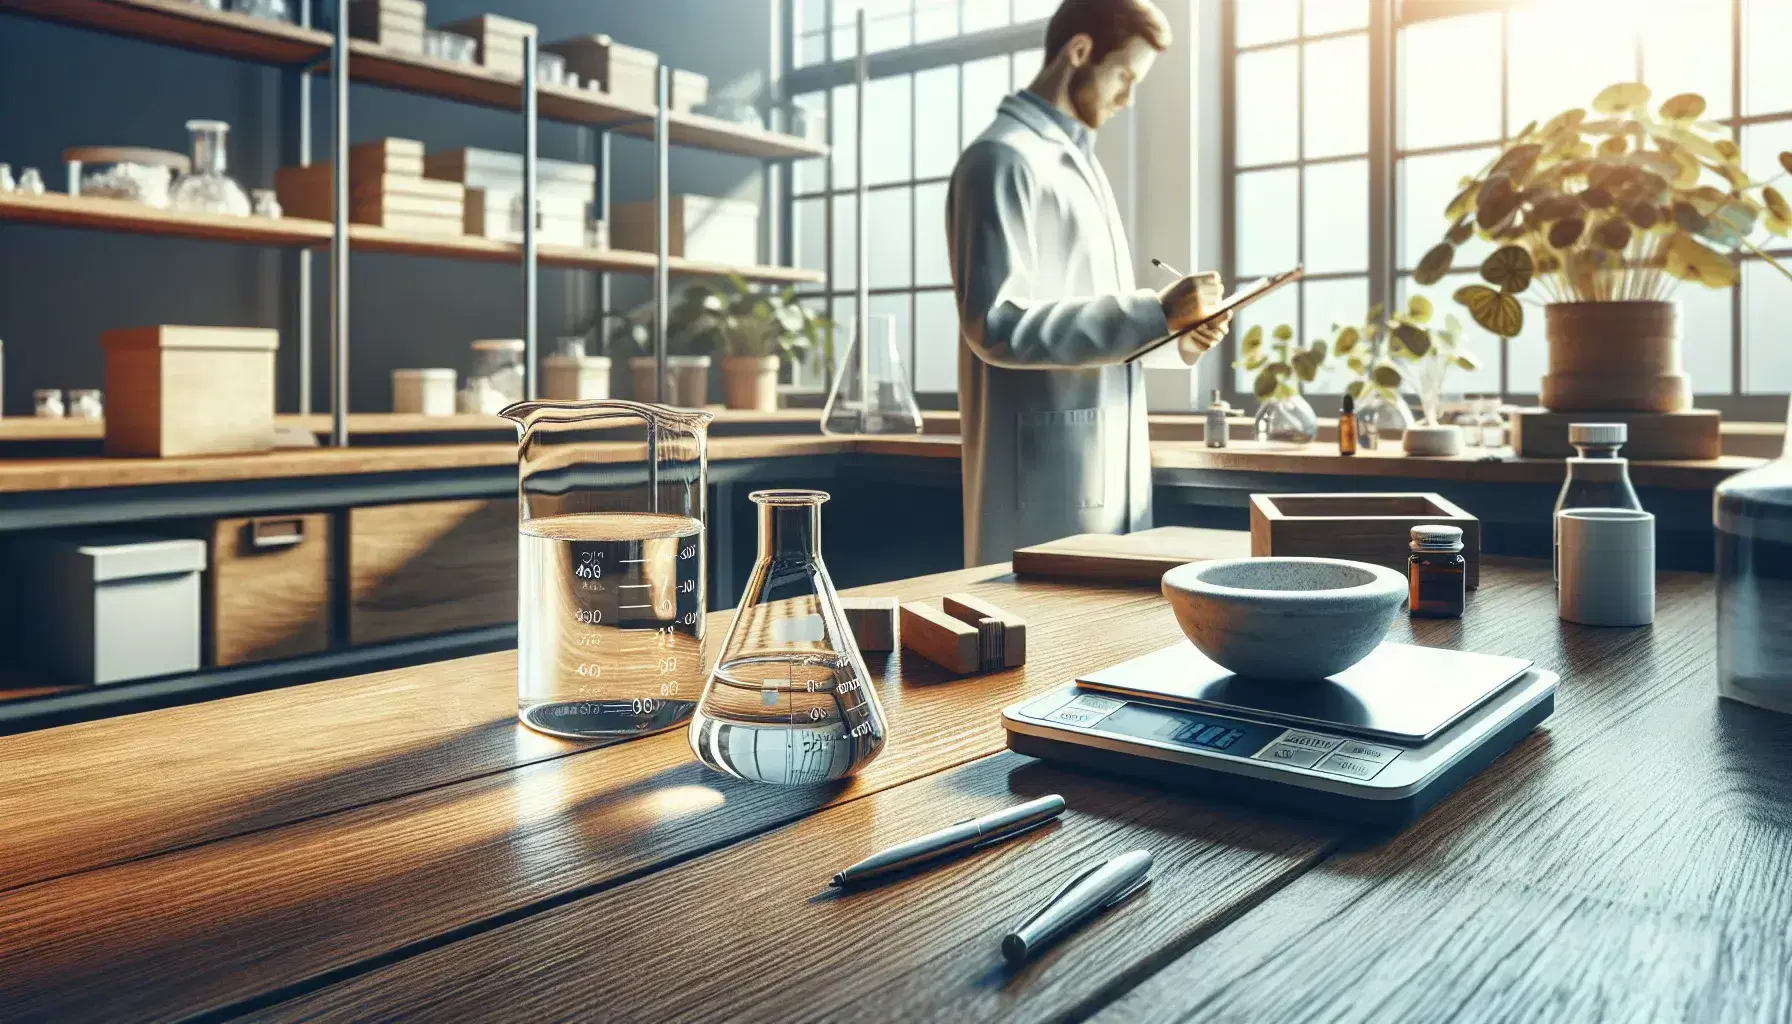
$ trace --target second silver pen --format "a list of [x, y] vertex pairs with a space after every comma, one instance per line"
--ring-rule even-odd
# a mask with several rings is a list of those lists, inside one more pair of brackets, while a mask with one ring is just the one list
[[850, 866], [834, 876], [829, 885], [835, 887], [846, 887], [909, 868], [922, 862], [1013, 836], [1051, 820], [1064, 810], [1065, 802], [1060, 795], [1053, 794], [979, 818], [962, 821], [939, 831], [890, 847]]

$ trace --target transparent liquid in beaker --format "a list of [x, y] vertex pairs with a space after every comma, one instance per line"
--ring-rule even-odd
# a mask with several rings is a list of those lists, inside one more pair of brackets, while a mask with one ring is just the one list
[[705, 700], [692, 719], [693, 744], [704, 763], [745, 780], [783, 784], [805, 784], [842, 778], [878, 753], [884, 741], [880, 726], [865, 697], [865, 683], [849, 659], [829, 654], [779, 654], [741, 657], [717, 666]]
[[587, 513], [530, 519], [519, 525], [519, 718], [540, 731], [571, 737], [624, 737], [668, 729], [689, 718], [706, 678], [702, 642], [705, 597], [702, 578], [701, 521], [678, 515]]

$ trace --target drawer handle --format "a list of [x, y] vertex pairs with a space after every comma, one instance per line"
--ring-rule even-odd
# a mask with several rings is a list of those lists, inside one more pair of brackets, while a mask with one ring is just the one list
[[304, 520], [298, 517], [284, 518], [252, 519], [248, 525], [249, 546], [258, 550], [263, 550], [294, 546], [303, 542], [305, 525]]

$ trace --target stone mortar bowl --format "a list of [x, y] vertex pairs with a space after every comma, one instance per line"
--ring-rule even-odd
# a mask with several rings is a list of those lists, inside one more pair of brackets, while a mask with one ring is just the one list
[[1187, 563], [1170, 570], [1162, 577], [1162, 590], [1186, 636], [1209, 659], [1238, 675], [1269, 680], [1318, 681], [1350, 667], [1365, 658], [1382, 640], [1407, 596], [1407, 579], [1388, 568], [1360, 562], [1325, 558], [1268, 557]]

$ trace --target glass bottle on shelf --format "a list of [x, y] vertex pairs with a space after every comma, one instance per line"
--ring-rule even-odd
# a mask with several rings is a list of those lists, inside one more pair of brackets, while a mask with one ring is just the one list
[[860, 337], [857, 328], [836, 373], [823, 410], [822, 430], [830, 434], [920, 434], [923, 429], [922, 417], [895, 341], [894, 316], [872, 314], [862, 320], [867, 337]]
[[17, 190], [17, 183], [14, 177], [10, 163], [0, 162], [0, 194], [11, 193]]
[[[1567, 509], [1591, 508], [1644, 509], [1628, 477], [1628, 460], [1618, 454], [1627, 439], [1627, 425], [1622, 423], [1574, 423], [1569, 426], [1569, 440], [1578, 455], [1565, 459], [1567, 474], [1554, 507], [1554, 514]], [[1559, 534], [1552, 549], [1552, 561], [1559, 561]], [[1556, 528], [1552, 513], [1552, 532]]]
[[277, 199], [277, 192], [273, 189], [254, 189], [252, 193], [252, 207], [254, 215], [270, 219], [279, 219], [283, 217], [283, 208]]
[[1506, 420], [1498, 395], [1490, 395], [1485, 398], [1479, 417], [1482, 446], [1489, 449], [1499, 449], [1507, 446], [1506, 427]]
[[86, 420], [101, 420], [104, 414], [102, 390], [97, 389], [70, 389], [68, 393], [67, 415], [72, 418]]
[[700, 697], [690, 725], [689, 740], [698, 758], [715, 770], [751, 781], [781, 784], [808, 784], [842, 778], [856, 771], [882, 751], [886, 732], [884, 714], [820, 553], [820, 508], [830, 495], [812, 490], [767, 490], [749, 495], [758, 508], [759, 554], [716, 665]]
[[170, 207], [179, 210], [247, 216], [251, 214], [251, 204], [243, 189], [226, 174], [227, 165], [226, 144], [230, 126], [226, 122], [200, 119], [188, 121], [185, 126], [191, 134], [192, 156], [192, 169], [175, 181], [170, 193]]
[[46, 191], [46, 187], [40, 171], [35, 167], [26, 167], [17, 181], [16, 189], [19, 193], [29, 195], [43, 195]]
[[1467, 447], [1480, 447], [1482, 439], [1480, 420], [1480, 409], [1482, 398], [1479, 394], [1465, 394], [1463, 408], [1452, 417], [1451, 422], [1459, 428], [1463, 435], [1463, 444]]
[[1318, 432], [1317, 416], [1311, 405], [1298, 390], [1290, 388], [1285, 391], [1278, 391], [1262, 401], [1254, 420], [1254, 436], [1259, 443], [1285, 447], [1303, 447], [1316, 439]]

